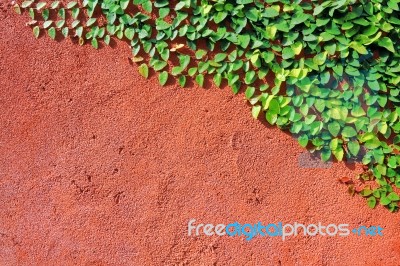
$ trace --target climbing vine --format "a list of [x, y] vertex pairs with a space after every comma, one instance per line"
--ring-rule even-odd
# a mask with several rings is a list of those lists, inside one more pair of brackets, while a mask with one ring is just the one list
[[45, 33], [52, 39], [65, 37], [77, 39], [80, 46], [89, 43], [96, 49], [117, 39], [126, 41], [132, 49], [132, 61], [138, 64], [138, 71], [146, 79], [152, 71], [157, 72], [160, 85], [165, 85], [174, 77], [183, 88], [190, 77], [201, 87], [210, 79], [219, 87], [227, 84], [235, 94], [243, 91], [251, 106], [253, 118], [264, 117], [271, 124], [290, 132], [297, 138], [300, 145], [320, 154], [322, 160], [360, 160], [365, 166], [365, 171], [349, 187], [350, 193], [357, 193], [366, 198], [368, 206], [374, 208], [378, 203], [393, 211], [398, 209], [399, 195], [395, 192], [400, 186], [400, 110], [399, 85], [400, 60], [399, 47], [400, 15], [399, 0], [334, 0], [330, 1], [222, 0], [184, 0], [170, 2], [165, 0], [84, 0], [80, 2], [36, 2], [29, 0], [13, 6], [17, 13], [27, 13], [32, 20], [28, 22], [36, 39]]

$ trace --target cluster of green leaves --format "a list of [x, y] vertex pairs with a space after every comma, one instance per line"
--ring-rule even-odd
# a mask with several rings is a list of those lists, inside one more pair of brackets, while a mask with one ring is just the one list
[[[183, 88], [190, 77], [202, 87], [206, 78], [211, 77], [216, 86], [220, 87], [225, 81], [236, 95], [242, 88], [251, 105], [253, 118], [258, 118], [262, 114], [270, 124], [289, 131], [297, 137], [301, 146], [319, 152], [323, 161], [335, 158], [339, 161], [361, 157], [376, 182], [374, 189], [367, 187], [359, 193], [366, 197], [369, 206], [374, 207], [378, 202], [392, 211], [397, 210], [399, 198], [392, 188], [400, 187], [400, 136], [399, 76], [400, 68], [400, 18], [399, 0], [330, 0], [326, 1], [252, 0], [183, 0], [171, 2], [164, 0], [147, 1], [143, 0], [85, 0], [81, 3], [71, 2], [64, 7], [58, 2], [53, 2], [49, 7], [46, 3], [29, 0], [15, 6], [15, 11], [27, 10], [32, 19], [33, 33], [37, 38], [44, 29], [53, 40], [57, 33], [79, 38], [81, 45], [87, 40], [97, 49], [101, 40], [107, 45], [113, 37], [127, 41], [132, 49], [132, 61], [140, 64], [139, 73], [148, 79], [150, 69], [159, 72], [159, 83], [164, 86], [173, 75]], [[72, 19], [66, 19], [66, 11]]]

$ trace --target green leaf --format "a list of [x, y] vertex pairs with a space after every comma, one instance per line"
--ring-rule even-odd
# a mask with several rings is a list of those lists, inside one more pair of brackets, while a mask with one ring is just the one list
[[314, 10], [313, 15], [316, 16], [320, 14], [325, 8], [323, 5], [319, 5], [315, 7]]
[[323, 149], [321, 153], [321, 157], [322, 161], [326, 162], [330, 160], [331, 158], [332, 153], [331, 150], [327, 149]]
[[214, 60], [216, 62], [220, 62], [226, 59], [227, 55], [228, 54], [223, 53], [219, 53], [215, 55]]
[[282, 52], [282, 58], [286, 60], [287, 59], [293, 58], [295, 55], [295, 53], [292, 48], [288, 47], [285, 47]]
[[196, 59], [200, 60], [201, 59], [206, 55], [207, 55], [207, 51], [203, 50], [204, 49], [200, 49], [196, 51], [195, 55]]
[[190, 56], [186, 55], [179, 55], [178, 58], [179, 56], [180, 65], [183, 70], [186, 69], [189, 64], [191, 59], [190, 60]]
[[252, 115], [254, 119], [257, 119], [261, 110], [262, 107], [259, 105], [255, 105], [257, 106], [253, 106], [252, 109]]
[[79, 20], [75, 20], [71, 23], [71, 27], [74, 28], [76, 28], [80, 23], [80, 21]]
[[33, 26], [33, 34], [35, 38], [38, 38], [40, 34], [40, 30], [39, 26], [35, 26], [34, 28]]
[[335, 138], [331, 140], [330, 144], [330, 148], [331, 150], [335, 150], [338, 149], [339, 145], [339, 139], [337, 138]]
[[353, 127], [347, 126], [343, 128], [342, 133], [341, 133], [343, 137], [347, 138], [351, 138], [357, 136], [357, 132], [356, 131]]
[[229, 14], [226, 12], [218, 12], [214, 17], [214, 22], [217, 24], [221, 23], [227, 16]]
[[76, 6], [77, 4], [77, 2], [69, 2], [66, 7], [68, 9], [70, 9]]
[[298, 141], [301, 147], [306, 148], [306, 147], [308, 144], [309, 139], [307, 135], [303, 134], [305, 135], [301, 135], [298, 139]]
[[245, 16], [250, 20], [254, 22], [257, 22], [259, 20], [260, 14], [257, 8], [253, 7], [248, 9], [245, 12]]
[[394, 44], [393, 46], [393, 41], [388, 37], [383, 37], [378, 40], [378, 45], [382, 47], [387, 49], [388, 50], [393, 53], [395, 53]]
[[397, 193], [393, 192], [392, 192], [388, 194], [387, 197], [389, 200], [394, 201], [399, 201], [400, 199], [399, 195]]
[[353, 43], [349, 46], [356, 50], [359, 54], [364, 54], [362, 55], [368, 54], [368, 52], [364, 45], [361, 44], [357, 42], [351, 42]]
[[273, 98], [270, 102], [268, 108], [271, 113], [275, 114], [279, 114], [280, 112], [280, 105], [277, 99]]
[[181, 1], [175, 6], [175, 10], [180, 10], [185, 7], [186, 4], [185, 1]]
[[144, 1], [142, 4], [143, 9], [147, 12], [150, 13], [152, 12], [152, 2], [150, 1]]
[[96, 18], [89, 18], [86, 23], [86, 26], [89, 27], [95, 23], [96, 22]]
[[195, 80], [197, 84], [201, 87], [203, 87], [204, 83], [204, 75], [202, 74], [200, 74], [196, 76]]
[[333, 137], [337, 137], [339, 133], [341, 128], [339, 123], [335, 121], [332, 122], [328, 124], [328, 129], [329, 131]]
[[344, 107], [335, 107], [330, 110], [330, 115], [333, 119], [340, 120], [346, 120], [346, 119], [348, 115], [348, 109]]
[[149, 75], [149, 71], [148, 66], [144, 63], [142, 64], [138, 67], [138, 69], [139, 73], [145, 78], [147, 79]]
[[400, 199], [399, 195], [395, 192], [390, 192], [388, 196], [387, 194], [387, 198], [391, 200], [392, 201], [399, 201]]
[[380, 174], [383, 176], [387, 174], [387, 169], [386, 165], [378, 165], [377, 164], [376, 169], [379, 173]]
[[344, 156], [344, 152], [342, 148], [338, 148], [338, 149], [332, 151], [332, 152], [338, 161], [342, 161]]
[[168, 65], [167, 62], [160, 60], [156, 60], [153, 66], [153, 68], [155, 71], [159, 71], [163, 69]]
[[18, 4], [14, 4], [13, 8], [15, 13], [19, 15], [23, 14], [22, 13], [20, 6]]
[[52, 27], [48, 29], [48, 34], [50, 38], [54, 40], [56, 36], [56, 29], [53, 27]]
[[207, 71], [207, 70], [209, 67], [210, 66], [209, 61], [205, 62], [199, 62], [198, 67], [198, 69], [199, 73], [203, 73], [203, 72]]
[[250, 35], [246, 34], [247, 35], [238, 35], [238, 39], [240, 43], [240, 46], [243, 48], [247, 48], [250, 42]]
[[378, 138], [374, 138], [374, 139], [366, 141], [366, 143], [364, 145], [365, 148], [372, 150], [377, 148], [381, 146], [381, 143]]
[[357, 156], [360, 150], [360, 145], [358, 141], [351, 141], [347, 143], [348, 147], [348, 148], [350, 152], [353, 156]]
[[105, 44], [109, 45], [110, 43], [110, 35], [106, 35], [104, 38], [104, 40], [103, 40]]
[[[66, 15], [64, 14], [66, 13], [64, 8], [60, 8], [58, 11], [58, 15], [61, 19], [65, 20]], [[43, 16], [46, 21], [48, 19], [46, 18], [45, 18], [43, 14], [46, 10], [43, 10], [42, 15]], [[48, 15], [48, 12], [46, 16], [48, 17], [49, 13]]]
[[56, 22], [56, 27], [59, 29], [63, 27], [65, 23], [65, 20], [61, 20]]
[[39, 10], [40, 10], [46, 6], [46, 2], [39, 2], [38, 4], [37, 2], [36, 9]]
[[381, 196], [380, 200], [380, 204], [384, 206], [389, 205], [391, 202], [392, 201], [388, 198], [384, 196]]
[[367, 200], [367, 204], [371, 209], [372, 207], [372, 209], [376, 207], [377, 202], [375, 197], [373, 196], [372, 196], [368, 198]]
[[21, 7], [24, 8], [30, 7], [34, 1], [33, 0], [31, 1], [26, 1], [22, 2]]
[[168, 75], [169, 76], [167, 71], [164, 71], [160, 73], [159, 76], [159, 82], [161, 86], [163, 86], [167, 83], [168, 79]]
[[75, 32], [75, 36], [80, 37], [82, 36], [83, 28], [81, 25], [80, 27], [76, 28]]
[[373, 81], [369, 81], [367, 82], [369, 87], [373, 90], [376, 91], [380, 91], [380, 86], [378, 81], [376, 80], [371, 80]]
[[298, 42], [294, 43], [291, 47], [295, 55], [300, 55], [300, 52], [301, 54], [303, 48], [303, 44], [301, 42]]
[[256, 72], [252, 70], [252, 71], [247, 72], [245, 76], [245, 83], [248, 85], [253, 84], [256, 78]]
[[310, 16], [310, 15], [300, 12], [296, 12], [298, 13], [295, 13], [291, 20], [291, 25], [297, 25], [302, 23], [306, 21]]
[[182, 73], [183, 72], [183, 68], [180, 66], [176, 66], [172, 68], [171, 74], [174, 76], [176, 76]]
[[134, 28], [126, 28], [124, 32], [125, 37], [129, 40], [132, 40], [134, 38], [135, 32]]
[[248, 87], [245, 92], [245, 95], [246, 99], [250, 100], [253, 96], [255, 92], [255, 88], [253, 87]]
[[351, 111], [352, 116], [357, 117], [361, 117], [366, 115], [365, 111], [364, 110], [361, 106], [354, 106], [352, 110]]
[[[35, 12], [33, 8], [29, 8], [28, 13], [31, 19], [34, 20], [35, 18]], [[43, 19], [46, 20], [48, 19], [48, 15], [46, 18]], [[44, 9], [43, 13], [45, 11]]]
[[193, 67], [188, 70], [188, 75], [192, 77], [196, 74], [198, 69], [195, 67]]
[[62, 28], [61, 32], [64, 37], [66, 38], [68, 36], [69, 32], [69, 28], [67, 27], [63, 27], [65, 28]]
[[319, 65], [319, 66], [324, 64], [326, 62], [327, 52], [322, 52], [324, 53], [320, 53], [315, 56], [314, 55], [313, 62], [318, 65]]
[[185, 87], [186, 83], [186, 76], [182, 75], [180, 77], [179, 75], [178, 81], [181, 87]]
[[57, 9], [59, 7], [60, 1], [56, 1], [52, 2], [52, 3], [50, 7], [52, 9]]
[[159, 16], [160, 18], [164, 18], [169, 15], [170, 9], [167, 7], [163, 7], [165, 8], [160, 8], [159, 11]]
[[366, 188], [367, 189], [363, 189], [360, 193], [363, 197], [368, 197], [372, 195], [373, 193], [374, 192], [370, 189]]
[[274, 125], [276, 123], [277, 119], [277, 114], [275, 114], [268, 110], [266, 113], [266, 120], [272, 125]]
[[46, 20], [43, 24], [43, 28], [46, 29], [50, 27], [53, 23], [53, 21], [51, 20], [47, 21]]
[[120, 5], [123, 10], [125, 10], [128, 6], [130, 1], [128, 0], [120, 0]]
[[161, 59], [162, 58], [164, 61], [168, 61], [170, 54], [169, 49], [164, 49], [164, 50], [160, 52]]
[[98, 49], [98, 42], [96, 38], [93, 38], [91, 41], [91, 45], [96, 49]]
[[263, 13], [263, 17], [272, 18], [279, 16], [279, 12], [274, 8], [270, 7], [269, 7], [265, 8], [265, 9]]
[[156, 25], [156, 29], [160, 31], [166, 30], [170, 28], [171, 26], [172, 25], [168, 23], [163, 20], [157, 20]]
[[219, 87], [220, 87], [222, 79], [222, 75], [218, 73], [214, 75], [213, 80], [216, 86]]

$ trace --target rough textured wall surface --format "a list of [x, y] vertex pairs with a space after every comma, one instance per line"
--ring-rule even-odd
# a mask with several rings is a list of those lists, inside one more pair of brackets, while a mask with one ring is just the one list
[[[175, 264], [210, 265], [398, 265], [400, 257], [400, 235], [398, 216], [381, 208], [370, 210], [363, 199], [347, 195], [345, 187], [337, 182], [337, 178], [355, 175], [361, 169], [336, 163], [329, 169], [306, 169], [298, 167], [298, 157], [303, 151], [291, 136], [251, 118], [248, 106], [241, 95], [233, 96], [229, 89], [199, 88], [180, 89], [176, 84], [160, 88], [156, 75], [147, 81], [137, 73], [137, 67], [129, 64], [129, 49], [122, 43], [115, 43], [114, 48], [107, 47], [96, 51], [89, 46], [80, 47], [70, 40], [55, 42], [46, 37], [35, 40], [29, 27], [25, 27], [26, 18], [13, 14], [6, 2], [0, 2], [0, 265], [171, 265]], [[187, 237], [187, 223], [192, 217], [203, 223], [255, 222], [348, 223], [352, 226], [377, 225], [384, 227], [384, 237], [357, 236], [341, 237], [292, 237], [283, 242], [280, 238], [257, 238], [248, 242], [241, 238], [219, 237]]]

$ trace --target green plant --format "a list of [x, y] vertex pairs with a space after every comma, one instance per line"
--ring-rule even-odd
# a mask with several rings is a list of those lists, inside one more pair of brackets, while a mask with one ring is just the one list
[[101, 43], [108, 45], [112, 38], [126, 40], [132, 49], [132, 61], [139, 64], [139, 73], [147, 79], [149, 75], [149, 67], [159, 73], [159, 83], [164, 86], [172, 75], [183, 88], [188, 78], [193, 78], [201, 87], [209, 76], [219, 88], [225, 81], [236, 95], [242, 89], [252, 108], [252, 117], [257, 118], [262, 114], [269, 123], [294, 134], [302, 146], [320, 153], [323, 161], [335, 158], [339, 161], [361, 157], [367, 171], [358, 177], [363, 187], [350, 186], [350, 191], [367, 198], [368, 205], [373, 208], [378, 202], [392, 211], [398, 210], [399, 197], [393, 190], [400, 187], [400, 135], [399, 77], [400, 68], [399, 41], [400, 19], [399, 0], [340, 0], [336, 1], [216, 0], [183, 0], [172, 3], [165, 0], [146, 1], [142, 0], [85, 0], [81, 3], [71, 2], [64, 6], [58, 0], [50, 4], [30, 0], [14, 6], [17, 13], [28, 12], [35, 37], [45, 30], [53, 40], [58, 36], [78, 38], [81, 45], [89, 41], [96, 50]]

